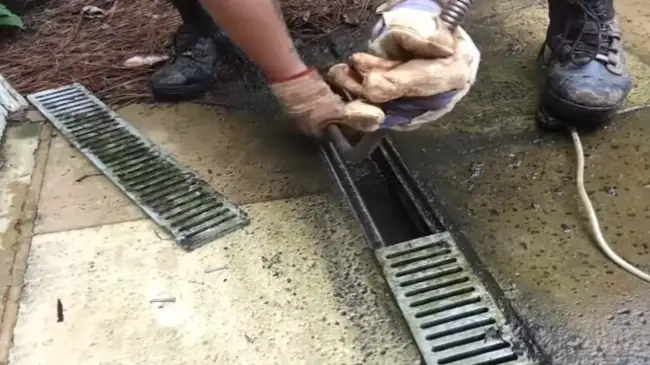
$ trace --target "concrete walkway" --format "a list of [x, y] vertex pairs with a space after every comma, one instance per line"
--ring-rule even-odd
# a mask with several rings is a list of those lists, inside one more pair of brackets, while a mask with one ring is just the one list
[[[253, 224], [191, 253], [183, 251], [149, 220], [46, 123], [35, 122], [9, 127], [4, 152], [7, 162], [0, 178], [1, 284], [4, 290], [0, 364], [8, 359], [12, 365], [101, 364], [329, 364], [416, 364], [419, 356], [367, 248], [347, 207], [335, 196], [315, 146], [300, 141], [283, 123], [251, 114], [230, 113], [187, 103], [169, 107], [130, 106], [118, 112], [181, 162], [249, 212]], [[57, 312], [58, 300], [63, 308], [61, 322]], [[157, 299], [171, 299], [175, 302], [151, 303]], [[16, 322], [12, 344], [10, 330]]]

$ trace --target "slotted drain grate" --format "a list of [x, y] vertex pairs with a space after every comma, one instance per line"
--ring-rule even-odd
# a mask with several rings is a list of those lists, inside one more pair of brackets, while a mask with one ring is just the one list
[[513, 335], [504, 316], [458, 249], [450, 234], [441, 233], [379, 249], [376, 253], [389, 285], [417, 343], [427, 365], [530, 365], [536, 364], [521, 351], [514, 348]]
[[157, 223], [173, 235], [177, 243], [188, 251], [248, 224], [249, 219], [246, 213], [216, 192], [207, 184], [179, 165], [167, 154], [156, 146], [81, 85], [74, 84], [69, 86], [28, 95], [28, 100], [78, 149], [99, 169]]

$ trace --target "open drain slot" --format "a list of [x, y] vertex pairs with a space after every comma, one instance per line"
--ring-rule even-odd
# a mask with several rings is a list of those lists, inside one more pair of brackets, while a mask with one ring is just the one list
[[376, 253], [388, 283], [405, 318], [427, 365], [531, 365], [537, 363], [513, 346], [514, 335], [504, 316], [477, 276], [473, 272], [449, 233], [445, 232], [377, 249]]
[[181, 247], [190, 250], [242, 227], [250, 223], [247, 214], [193, 174], [182, 167], [82, 86], [77, 83], [69, 86], [28, 95], [28, 100], [79, 150], [106, 176], [147, 213], [153, 220], [170, 233]]

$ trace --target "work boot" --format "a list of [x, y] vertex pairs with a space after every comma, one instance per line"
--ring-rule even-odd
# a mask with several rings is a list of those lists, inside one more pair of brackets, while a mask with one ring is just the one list
[[593, 129], [610, 120], [629, 94], [632, 86], [632, 80], [627, 70], [625, 56], [622, 46], [621, 31], [615, 17], [613, 0], [549, 0], [549, 14], [550, 22], [545, 43], [540, 53], [547, 68], [546, 82], [537, 115], [540, 127], [546, 130], [562, 130], [569, 126], [587, 129]]
[[212, 32], [207, 32], [193, 25], [183, 24], [174, 36], [171, 57], [167, 64], [154, 73], [151, 79], [151, 89], [155, 99], [161, 100], [174, 101], [194, 99], [211, 88], [215, 82], [215, 73], [221, 61], [221, 56], [218, 48], [218, 39], [219, 35]]

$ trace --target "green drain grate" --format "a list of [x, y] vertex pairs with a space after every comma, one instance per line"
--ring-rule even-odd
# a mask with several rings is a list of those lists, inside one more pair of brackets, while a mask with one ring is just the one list
[[147, 213], [154, 221], [173, 235], [177, 243], [186, 250], [190, 250], [249, 224], [249, 219], [246, 213], [193, 174], [182, 167], [167, 154], [156, 146], [81, 85], [74, 84], [60, 88], [31, 94], [27, 98], [54, 126], [106, 176]]
[[457, 248], [453, 239], [449, 233], [440, 233], [390, 246], [376, 250], [376, 255], [395, 298], [427, 365], [530, 365], [537, 364], [522, 351], [515, 349], [513, 332], [502, 313], [479, 279], [473, 272], [465, 258]]

